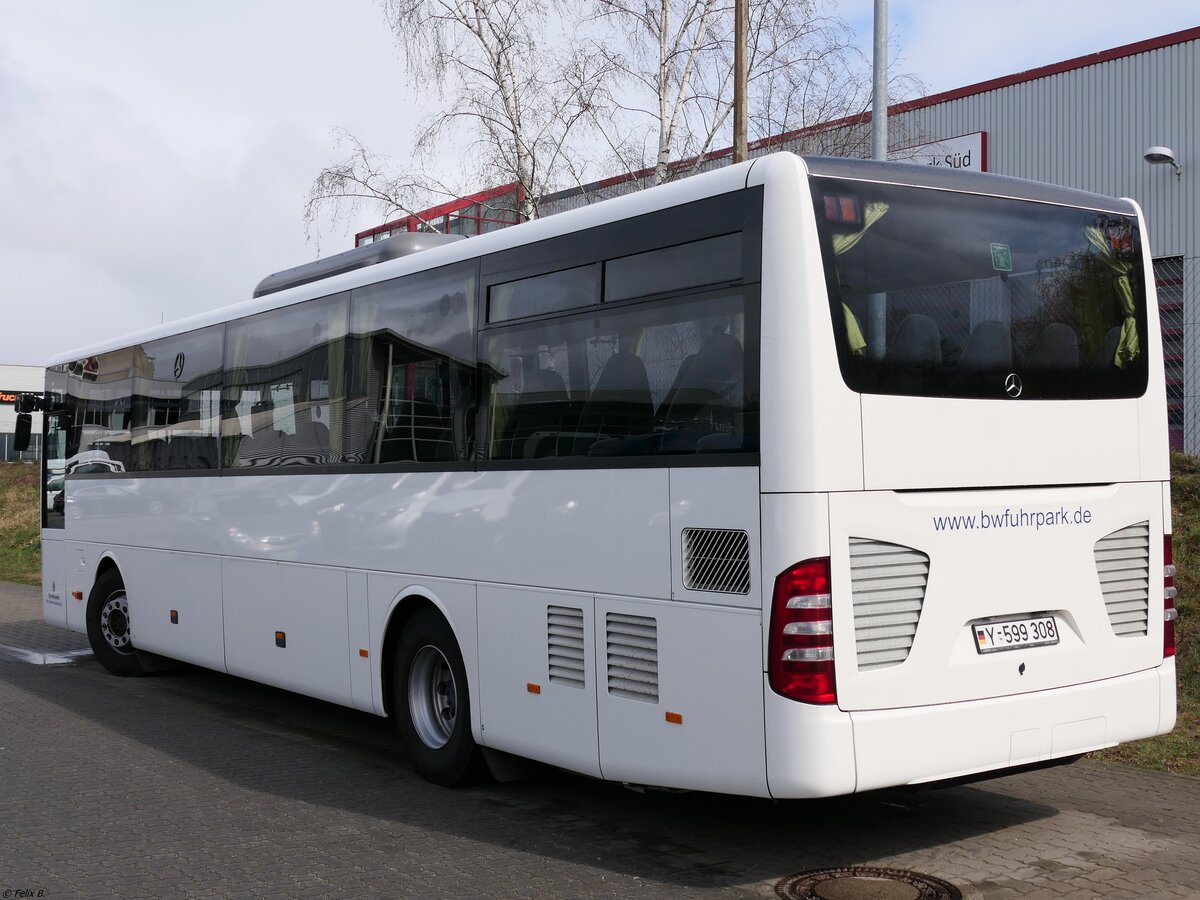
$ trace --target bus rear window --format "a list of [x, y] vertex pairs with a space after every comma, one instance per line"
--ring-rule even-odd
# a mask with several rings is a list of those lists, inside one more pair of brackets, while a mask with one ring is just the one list
[[1140, 397], [1147, 385], [1146, 306], [1137, 223], [1128, 215], [1025, 201], [904, 186], [814, 178], [813, 193], [841, 367], [846, 383], [858, 392], [943, 397], [1044, 399]]

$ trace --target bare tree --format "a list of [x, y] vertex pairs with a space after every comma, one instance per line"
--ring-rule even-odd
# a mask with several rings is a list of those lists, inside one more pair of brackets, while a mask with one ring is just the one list
[[[623, 102], [603, 125], [610, 151], [628, 173], [653, 168], [652, 184], [691, 174], [705, 164], [705, 155], [729, 142], [732, 123], [733, 4], [728, 0], [594, 0], [596, 20], [614, 25], [625, 42], [596, 48], [621, 77]], [[822, 0], [751, 0], [748, 48], [750, 140], [811, 128], [823, 151], [855, 156], [862, 128], [819, 129], [815, 126], [837, 120], [862, 120], [870, 101], [869, 63], [855, 46], [851, 29], [837, 17], [823, 12]], [[909, 75], [892, 78], [897, 95], [905, 95], [921, 86]]]
[[[396, 215], [419, 216], [417, 210], [427, 208], [434, 196], [454, 193], [421, 173], [392, 173], [390, 159], [371, 152], [353, 135], [341, 127], [333, 130], [335, 147], [349, 146], [350, 152], [344, 159], [322, 170], [312, 184], [305, 204], [303, 217], [307, 234], [319, 238], [322, 214], [328, 214], [333, 225], [353, 215], [365, 204], [375, 208], [385, 220]], [[431, 224], [422, 220], [427, 227], [434, 228]]]
[[[427, 158], [448, 139], [466, 138], [466, 168], [475, 184], [518, 184], [516, 213], [522, 220], [536, 217], [541, 196], [553, 189], [579, 180], [584, 152], [571, 138], [597, 119], [596, 105], [606, 84], [607, 59], [553, 41], [553, 34], [571, 9], [561, 5], [551, 17], [543, 0], [382, 0], [387, 22], [395, 36], [412, 84], [443, 101], [440, 108], [427, 117], [414, 142], [414, 158]], [[311, 188], [305, 215], [311, 232], [323, 210], [332, 204], [337, 217], [368, 201], [386, 215], [397, 212], [409, 214], [435, 196], [450, 193], [415, 170], [393, 173], [386, 160], [371, 153], [353, 136], [343, 131], [336, 136], [352, 150], [346, 159], [321, 171]]]
[[[682, 4], [668, 0], [597, 0], [599, 20], [625, 35], [624, 46], [598, 42], [596, 52], [609, 60], [612, 70], [620, 75], [626, 98], [616, 109], [628, 123], [621, 134], [621, 116], [614, 116], [601, 131], [610, 135], [622, 134], [619, 140], [610, 139], [609, 146], [628, 171], [639, 171], [652, 158], [655, 184], [667, 180], [670, 161], [695, 150], [697, 142], [684, 117], [695, 108], [706, 81], [721, 77], [722, 52], [720, 27], [730, 8], [716, 0], [691, 0]], [[699, 147], [711, 146], [712, 134], [700, 138]], [[653, 153], [646, 153], [645, 141], [654, 140]]]
[[577, 127], [589, 119], [603, 76], [604, 62], [578, 50], [562, 49], [553, 42], [554, 25], [570, 12], [569, 5], [556, 7], [557, 17], [551, 18], [542, 0], [384, 0], [389, 23], [398, 39], [411, 76], [432, 79], [441, 91], [450, 84], [449, 108], [431, 118], [417, 145], [431, 147], [451, 124], [464, 124], [475, 137], [469, 150], [481, 175], [491, 175], [496, 182], [513, 181], [522, 186], [521, 212], [522, 219], [536, 216], [538, 198], [565, 173], [570, 155], [568, 143]]
[[[343, 160], [322, 170], [312, 185], [304, 213], [310, 236], [330, 208], [334, 223], [368, 203], [385, 216], [408, 214], [463, 194], [424, 175], [421, 166], [446, 144], [465, 144], [464, 180], [474, 188], [515, 183], [513, 209], [493, 200], [493, 213], [510, 213], [520, 220], [537, 217], [540, 198], [561, 187], [580, 187], [602, 166], [618, 165], [651, 185], [690, 174], [711, 163], [705, 155], [729, 142], [732, 110], [733, 0], [571, 0], [548, 9], [545, 0], [381, 0], [412, 85], [441, 102], [415, 135], [411, 167], [395, 167], [344, 130], [334, 131], [339, 146], [350, 150]], [[750, 140], [794, 131], [787, 149], [862, 156], [870, 97], [869, 66], [844, 22], [823, 12], [822, 0], [750, 0]], [[899, 97], [920, 85], [904, 74], [892, 80]], [[593, 15], [581, 22], [585, 2]], [[838, 128], [819, 126], [840, 119]]]

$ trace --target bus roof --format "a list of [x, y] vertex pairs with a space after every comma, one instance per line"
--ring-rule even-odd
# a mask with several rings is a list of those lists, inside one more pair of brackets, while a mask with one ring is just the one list
[[[110, 339], [53, 356], [47, 365], [63, 364], [135, 344], [141, 344], [372, 283], [500, 251], [744, 188], [754, 165], [773, 158], [795, 156], [784, 151], [543, 218], [370, 265], [335, 274], [269, 294], [237, 302], [137, 332], [116, 335]], [[1132, 201], [998, 175], [960, 171], [908, 163], [806, 156], [803, 160], [811, 175], [888, 182], [1076, 206], [1130, 215], [1137, 214]]]
[[1061, 186], [1002, 175], [899, 161], [883, 161], [826, 157], [803, 157], [811, 175], [855, 180], [880, 181], [937, 189], [982, 194], [1092, 209], [1124, 215], [1136, 215], [1136, 205], [1131, 201]]

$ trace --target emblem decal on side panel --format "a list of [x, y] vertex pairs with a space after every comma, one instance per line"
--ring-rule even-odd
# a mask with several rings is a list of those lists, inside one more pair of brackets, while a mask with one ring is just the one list
[[1023, 384], [1019, 376], [1015, 373], [1010, 373], [1005, 380], [1004, 388], [1007, 395], [1012, 398], [1017, 398], [1021, 395], [1023, 388]]

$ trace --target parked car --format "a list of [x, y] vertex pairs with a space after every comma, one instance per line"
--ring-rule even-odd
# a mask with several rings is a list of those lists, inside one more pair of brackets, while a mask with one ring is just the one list
[[57, 512], [62, 512], [63, 506], [63, 495], [65, 476], [64, 474], [50, 475], [45, 484], [44, 498], [45, 508], [49, 510], [53, 510]]
[[88, 450], [80, 453], [66, 461], [64, 469], [66, 474], [83, 474], [101, 472], [124, 472], [125, 468], [122, 462], [110, 459], [107, 453], [102, 450]]

